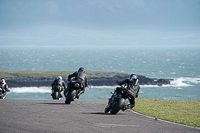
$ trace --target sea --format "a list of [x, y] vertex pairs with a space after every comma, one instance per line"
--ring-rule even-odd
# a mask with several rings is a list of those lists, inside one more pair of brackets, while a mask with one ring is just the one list
[[[173, 79], [170, 85], [157, 86], [155, 85], [141, 85], [141, 87], [138, 98], [142, 98], [166, 100], [179, 100], [183, 101], [200, 100], [200, 46], [136, 46], [84, 46], [43, 46], [11, 46], [13, 47], [6, 46], [1, 49], [0, 56], [0, 70], [3, 71], [77, 71], [80, 67], [84, 67], [86, 71], [92, 71], [115, 72], [130, 74], [133, 73], [151, 78], [166, 78]], [[5, 99], [52, 99], [51, 95], [51, 86], [35, 87], [12, 87], [7, 95]], [[112, 93], [117, 86], [89, 86], [86, 89], [85, 93], [80, 96], [80, 100], [108, 100]]]

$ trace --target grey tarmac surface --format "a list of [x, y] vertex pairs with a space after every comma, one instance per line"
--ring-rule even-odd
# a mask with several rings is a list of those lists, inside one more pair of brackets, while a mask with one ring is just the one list
[[65, 105], [64, 100], [21, 100], [5, 99], [0, 101], [0, 111], [1, 109], [0, 118], [0, 132], [3, 133], [132, 133], [130, 132], [139, 133], [200, 133], [200, 129], [176, 124], [163, 121], [157, 120], [135, 113], [131, 110], [127, 110], [124, 112], [120, 111], [117, 115], [105, 114], [103, 109], [107, 106], [107, 101], [94, 101], [80, 100], [76, 100], [69, 105]]

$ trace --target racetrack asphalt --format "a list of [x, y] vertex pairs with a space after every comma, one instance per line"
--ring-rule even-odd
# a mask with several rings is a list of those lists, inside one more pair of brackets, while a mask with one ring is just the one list
[[104, 110], [107, 104], [107, 101], [89, 100], [76, 100], [69, 105], [65, 104], [63, 100], [35, 100], [19, 99], [15, 100], [11, 99], [0, 100], [0, 132], [3, 133], [132, 133], [130, 132], [139, 133], [200, 133], [200, 128], [196, 128], [173, 123], [153, 119], [140, 114], [134, 112], [130, 110], [126, 110], [125, 112], [120, 111], [118, 114], [114, 115], [104, 113]]

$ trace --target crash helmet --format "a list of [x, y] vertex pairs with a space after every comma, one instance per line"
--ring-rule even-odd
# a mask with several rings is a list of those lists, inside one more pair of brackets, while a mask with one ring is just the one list
[[80, 67], [78, 71], [81, 72], [79, 71], [85, 72], [84, 68], [82, 67]]
[[2, 78], [0, 82], [1, 83], [5, 83], [5, 79]]
[[130, 77], [130, 79], [137, 79], [137, 75], [135, 74], [131, 74]]
[[62, 79], [62, 77], [60, 76], [58, 76], [57, 79]]

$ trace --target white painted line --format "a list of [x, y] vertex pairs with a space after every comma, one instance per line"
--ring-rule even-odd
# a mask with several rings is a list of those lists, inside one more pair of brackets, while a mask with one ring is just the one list
[[95, 124], [99, 127], [139, 127], [139, 125], [130, 125], [116, 124], [109, 124], [101, 123], [97, 123]]

